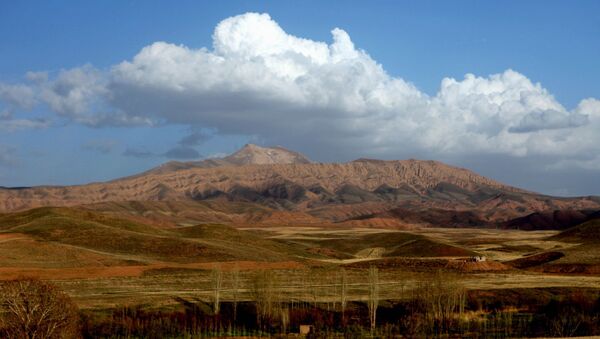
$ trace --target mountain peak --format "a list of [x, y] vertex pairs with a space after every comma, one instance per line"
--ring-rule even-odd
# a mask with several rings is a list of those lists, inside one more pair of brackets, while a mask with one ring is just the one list
[[224, 157], [217, 157], [196, 161], [184, 162], [172, 161], [161, 165], [141, 174], [159, 174], [194, 168], [208, 168], [226, 166], [261, 165], [276, 164], [309, 164], [313, 162], [300, 153], [292, 151], [280, 146], [270, 147], [264, 147], [248, 143], [236, 152]]
[[309, 159], [300, 153], [288, 150], [280, 146], [272, 147], [263, 147], [249, 143], [234, 153], [222, 159], [229, 163], [237, 165], [258, 164], [303, 164], [312, 163]]

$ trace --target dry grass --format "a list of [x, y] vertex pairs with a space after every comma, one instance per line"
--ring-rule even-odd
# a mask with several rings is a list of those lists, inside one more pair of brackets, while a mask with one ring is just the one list
[[[553, 231], [534, 232], [502, 230], [419, 228], [409, 231], [369, 228], [352, 228], [329, 225], [298, 227], [269, 226], [238, 229], [220, 224], [204, 224], [185, 227], [161, 227], [87, 211], [68, 209], [38, 209], [33, 211], [0, 216], [0, 280], [25, 276], [53, 280], [75, 298], [82, 307], [109, 307], [126, 304], [171, 305], [177, 303], [176, 298], [205, 299], [210, 297], [209, 271], [218, 264], [225, 273], [222, 299], [226, 301], [234, 297], [226, 279], [229, 271], [241, 271], [239, 300], [250, 299], [248, 283], [258, 271], [272, 270], [277, 278], [276, 287], [283, 299], [334, 302], [339, 298], [339, 273], [342, 265], [347, 271], [347, 300], [365, 300], [367, 296], [367, 269], [371, 264], [379, 267], [380, 293], [382, 299], [404, 298], [421, 282], [431, 279], [437, 272], [460, 279], [468, 289], [499, 289], [561, 287], [584, 287], [599, 288], [600, 274], [579, 275], [544, 273], [544, 265], [526, 270], [513, 269], [493, 260], [506, 261], [551, 251], [560, 251], [566, 255], [554, 264], [573, 265], [600, 263], [600, 252], [593, 241], [583, 244], [558, 238]], [[461, 260], [477, 253], [488, 257], [488, 263], [461, 264]], [[171, 207], [163, 212], [186, 214]]]
[[[159, 307], [178, 304], [178, 299], [210, 301], [212, 291], [210, 277], [211, 266], [200, 270], [194, 269], [153, 271], [143, 268], [150, 273], [133, 276], [118, 276], [106, 277], [98, 276], [93, 279], [58, 279], [54, 281], [76, 299], [79, 305], [83, 308], [143, 304]], [[240, 289], [239, 287], [237, 300], [252, 300], [251, 282], [256, 273], [266, 269], [273, 271], [276, 277], [275, 288], [283, 300], [299, 302], [338, 302], [341, 287], [340, 272], [337, 268], [300, 268], [292, 263], [273, 264], [266, 266], [256, 263], [251, 264], [242, 264]], [[469, 274], [441, 273], [459, 281], [469, 290], [489, 290], [543, 288], [597, 288], [600, 284], [600, 276], [580, 276], [553, 274], [540, 274], [532, 272], [511, 272], [509, 273], [489, 273]], [[421, 273], [399, 270], [380, 270], [380, 294], [382, 300], [408, 298], [424, 282], [430, 281], [437, 273]], [[368, 296], [368, 269], [347, 269], [347, 300], [366, 300]], [[233, 301], [233, 291], [228, 276], [231, 266], [223, 268], [225, 272], [222, 295], [222, 301]]]

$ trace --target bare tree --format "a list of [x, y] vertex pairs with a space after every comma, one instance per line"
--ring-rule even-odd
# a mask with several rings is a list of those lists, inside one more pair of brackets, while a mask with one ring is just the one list
[[222, 286], [222, 271], [220, 266], [215, 266], [211, 273], [211, 280], [213, 296], [213, 312], [216, 316], [220, 311], [220, 301]]
[[562, 337], [569, 337], [574, 336], [584, 320], [584, 314], [570, 307], [560, 310], [556, 315], [551, 317], [549, 322], [550, 326], [549, 331], [554, 335]]
[[313, 304], [313, 307], [316, 307], [317, 303], [319, 299], [319, 281], [317, 281], [321, 278], [321, 274], [319, 273], [317, 269], [311, 268], [308, 272], [308, 285], [310, 297]]
[[463, 314], [466, 301], [466, 290], [457, 277], [451, 274], [445, 274], [439, 272], [429, 280], [421, 283], [421, 286], [417, 289], [418, 298], [422, 300], [426, 306], [426, 321], [431, 330], [436, 329], [440, 333], [446, 332], [455, 325], [456, 322]]
[[253, 282], [253, 294], [256, 305], [257, 313], [257, 323], [261, 326], [265, 325], [267, 321], [270, 321], [273, 317], [276, 306], [275, 283], [275, 275], [269, 270], [256, 272]]
[[237, 305], [239, 296], [240, 282], [240, 271], [238, 266], [236, 265], [232, 271], [231, 272], [231, 286], [232, 290], [233, 312], [233, 319], [235, 323], [237, 319]]
[[347, 303], [347, 274], [344, 268], [343, 267], [340, 271], [340, 303], [342, 314], [342, 319], [346, 318], [345, 317], [345, 311]]
[[0, 328], [6, 337], [11, 338], [45, 339], [54, 338], [75, 338], [79, 337], [78, 328], [78, 309], [68, 296], [53, 285], [48, 283], [33, 279], [18, 279], [0, 283], [0, 304], [2, 316], [0, 324]]
[[376, 325], [376, 316], [379, 300], [379, 282], [378, 269], [374, 266], [370, 266], [369, 271], [369, 287], [368, 306], [370, 319], [371, 331], [374, 332]]

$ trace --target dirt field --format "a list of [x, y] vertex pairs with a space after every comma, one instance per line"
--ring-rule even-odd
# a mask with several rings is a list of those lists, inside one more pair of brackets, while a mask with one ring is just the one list
[[[405, 231], [371, 228], [311, 227], [276, 227], [234, 229], [218, 226], [192, 227], [163, 231], [139, 229], [129, 230], [125, 234], [153, 243], [164, 242], [200, 244], [210, 249], [205, 256], [187, 260], [170, 251], [162, 258], [155, 257], [150, 248], [134, 252], [87, 243], [61, 243], [55, 240], [45, 241], [36, 233], [0, 232], [0, 279], [11, 279], [22, 276], [52, 280], [74, 297], [82, 308], [103, 308], [142, 304], [153, 308], [178, 304], [182, 300], [209, 300], [211, 292], [210, 275], [213, 268], [224, 271], [223, 300], [231, 297], [231, 272], [239, 270], [241, 278], [240, 299], [252, 299], [253, 282], [258, 271], [269, 270], [274, 272], [276, 289], [281, 297], [291, 300], [336, 301], [343, 268], [347, 278], [349, 300], [364, 300], [367, 294], [367, 270], [372, 264], [380, 268], [381, 298], [398, 299], [410, 296], [411, 291], [440, 273], [460, 282], [465, 288], [475, 290], [565, 287], [600, 288], [600, 275], [545, 273], [538, 268], [518, 269], [509, 264], [513, 260], [548, 251], [564, 253], [558, 262], [567, 263], [583, 259], [592, 262], [598, 259], [600, 252], [589, 249], [582, 255], [577, 244], [548, 239], [557, 232], [549, 231], [530, 232], [509, 230], [422, 228]], [[244, 260], [241, 249], [251, 251], [251, 260]], [[485, 257], [485, 262], [472, 262], [474, 255]], [[219, 253], [236, 253], [219, 260]]]

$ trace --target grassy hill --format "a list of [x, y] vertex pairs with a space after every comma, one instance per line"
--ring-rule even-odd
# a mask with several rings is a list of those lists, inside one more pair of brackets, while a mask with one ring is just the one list
[[[101, 213], [86, 208], [46, 207], [20, 212], [0, 215], [0, 267], [69, 267], [108, 266], [189, 264], [234, 261], [280, 262], [287, 261], [303, 262], [310, 260], [348, 258], [425, 257], [467, 256], [476, 254], [465, 248], [431, 239], [425, 236], [406, 232], [374, 232], [370, 234], [349, 232], [343, 235], [323, 238], [307, 236], [304, 240], [279, 239], [273, 238], [270, 232], [255, 230], [241, 230], [229, 225], [208, 222], [186, 226], [175, 226], [143, 221], [148, 220], [143, 211], [153, 207], [153, 213], [179, 213], [179, 219], [194, 212], [201, 213], [208, 211], [223, 210], [224, 214], [234, 211], [246, 213], [250, 210], [260, 214], [264, 212], [246, 204], [233, 204], [227, 207], [214, 203], [208, 207], [206, 202], [197, 205], [197, 209], [187, 205], [160, 203], [156, 206], [149, 202], [145, 204], [122, 203], [111, 205], [111, 213]], [[137, 209], [140, 213], [140, 219], [133, 218], [131, 211]], [[126, 217], [118, 217], [121, 209], [127, 210]], [[201, 214], [194, 214], [195, 219]]]
[[595, 219], [583, 223], [576, 226], [568, 229], [552, 237], [555, 240], [572, 242], [592, 244], [596, 244], [600, 246], [600, 219]]
[[331, 250], [331, 253], [337, 253], [352, 257], [438, 257], [469, 256], [477, 254], [470, 250], [450, 244], [439, 242], [422, 235], [415, 234], [407, 232], [386, 232], [384, 233], [378, 233], [361, 235], [353, 237], [345, 237], [322, 239], [317, 238], [313, 239], [308, 238], [301, 241], [305, 246]]
[[[159, 261], [188, 263], [199, 262], [241, 260], [257, 260], [264, 261], [289, 259], [295, 251], [278, 242], [259, 238], [255, 235], [223, 225], [206, 225], [167, 229], [109, 216], [96, 212], [71, 208], [41, 208], [23, 212], [0, 215], [0, 234], [19, 235], [37, 243], [33, 247], [51, 244], [58, 249], [67, 247], [106, 256], [129, 259], [133, 262], [144, 263]], [[0, 244], [0, 249], [7, 246], [10, 242]], [[21, 253], [26, 261], [27, 253]]]
[[567, 244], [568, 246], [559, 250], [550, 250], [537, 253], [509, 262], [511, 266], [519, 268], [532, 269], [538, 271], [553, 273], [559, 273], [600, 274], [600, 220], [594, 219], [570, 228], [548, 238], [548, 240]]

